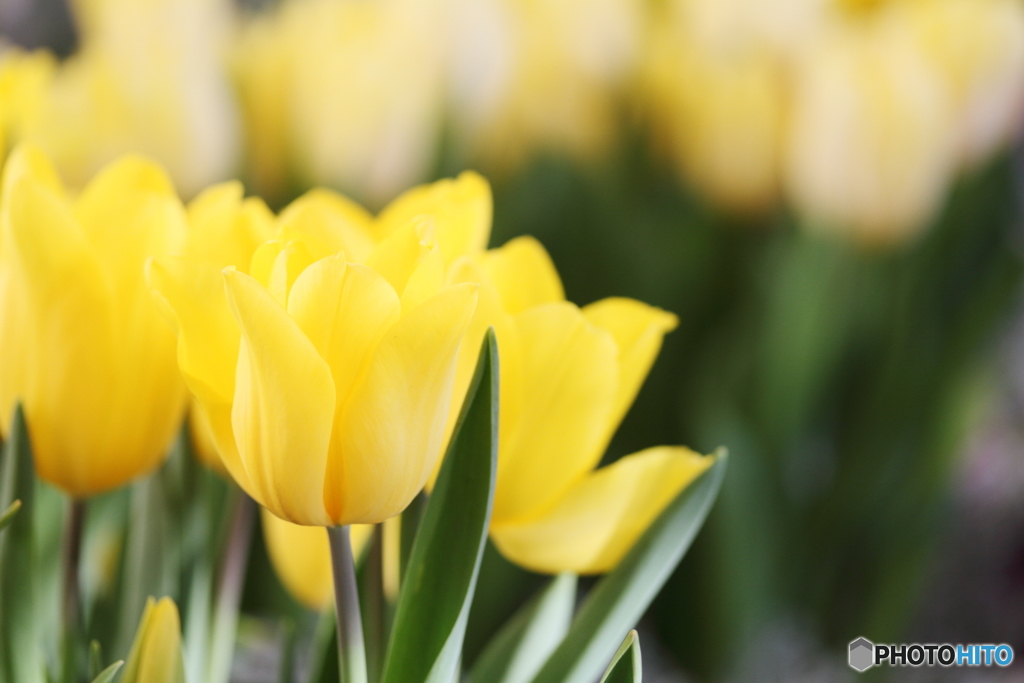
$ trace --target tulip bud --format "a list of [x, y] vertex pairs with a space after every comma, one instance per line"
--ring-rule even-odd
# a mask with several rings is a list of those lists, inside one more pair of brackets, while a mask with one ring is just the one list
[[121, 678], [121, 683], [184, 683], [184, 665], [181, 649], [181, 637], [179, 613], [174, 601], [167, 597], [155, 601], [151, 596], [148, 600]]

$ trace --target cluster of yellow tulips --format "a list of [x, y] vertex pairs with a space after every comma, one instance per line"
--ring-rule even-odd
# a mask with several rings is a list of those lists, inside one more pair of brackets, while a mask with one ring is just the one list
[[656, 149], [676, 163], [686, 179], [720, 204], [742, 212], [765, 210], [785, 198], [803, 214], [810, 227], [848, 232], [864, 243], [902, 242], [917, 233], [936, 210], [956, 173], [988, 158], [1017, 132], [1024, 109], [1024, 5], [1018, 0], [787, 0], [769, 5], [755, 0], [612, 0], [529, 3], [512, 0], [447, 0], [426, 5], [408, 0], [287, 0], [257, 16], [235, 16], [229, 0], [75, 0], [83, 48], [63, 65], [40, 55], [7, 54], [0, 69], [0, 91], [9, 104], [0, 108], [9, 135], [41, 144], [75, 185], [123, 151], [143, 151], [162, 161], [186, 196], [233, 174], [243, 159], [252, 185], [273, 202], [316, 184], [344, 188], [378, 207], [429, 174], [443, 139], [463, 159], [499, 172], [540, 153], [563, 153], [590, 163], [608, 154], [630, 115], [650, 124]]
[[[676, 316], [631, 299], [611, 298], [580, 308], [566, 300], [557, 272], [540, 243], [525, 237], [487, 251], [492, 213], [489, 184], [475, 173], [411, 189], [376, 215], [329, 189], [312, 189], [275, 216], [258, 197], [245, 197], [238, 181], [215, 185], [184, 206], [162, 167], [140, 156], [126, 156], [106, 166], [78, 194], [66, 190], [54, 165], [38, 147], [22, 144], [5, 163], [0, 198], [0, 391], [0, 408], [7, 418], [22, 404], [39, 477], [79, 501], [119, 487], [158, 468], [188, 410], [199, 454], [264, 507], [265, 536], [279, 575], [299, 600], [322, 608], [332, 596], [329, 539], [320, 528], [378, 524], [401, 513], [437, 473], [489, 328], [494, 330], [501, 359], [496, 481], [489, 534], [507, 559], [538, 572], [602, 573], [612, 570], [665, 508], [715, 461], [682, 447], [657, 446], [597, 469], [610, 437], [627, 412]], [[159, 603], [145, 617], [164, 624], [174, 604]], [[357, 527], [356, 539], [365, 539], [371, 527]]]

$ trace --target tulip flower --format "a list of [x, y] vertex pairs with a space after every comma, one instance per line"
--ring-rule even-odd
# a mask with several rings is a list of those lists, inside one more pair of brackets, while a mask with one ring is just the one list
[[473, 154], [495, 168], [505, 169], [523, 164], [531, 153], [547, 151], [566, 154], [588, 160], [610, 149], [618, 123], [616, 98], [624, 86], [641, 40], [641, 4], [625, 0], [599, 0], [525, 3], [508, 0], [456, 0], [450, 5], [450, 48], [449, 81], [456, 126], [456, 138]]
[[859, 242], [878, 245], [904, 242], [920, 232], [939, 206], [955, 166], [955, 112], [941, 76], [914, 45], [907, 27], [878, 24], [850, 26], [820, 42], [796, 73], [789, 142], [785, 167], [787, 192], [812, 228], [850, 233]]
[[244, 490], [278, 517], [298, 524], [328, 526], [379, 522], [400, 512], [420, 489], [440, 456], [458, 348], [476, 302], [475, 285], [445, 285], [446, 260], [484, 247], [490, 224], [490, 190], [478, 176], [470, 174], [408, 192], [374, 218], [355, 203], [325, 190], [313, 190], [285, 209], [277, 221], [277, 236], [254, 250], [250, 264], [238, 262], [213, 279], [197, 275], [195, 256], [178, 260], [156, 259], [149, 269], [150, 282], [179, 333], [179, 364], [204, 414], [225, 468]]
[[[280, 519], [263, 508], [262, 513], [262, 526], [269, 556], [277, 575], [290, 594], [300, 603], [311, 609], [320, 610], [327, 606], [332, 599], [334, 592], [328, 536], [322, 528], [297, 525]], [[353, 556], [359, 557], [371, 536], [374, 529], [373, 525], [352, 525], [350, 532]]]
[[[246, 29], [237, 49], [235, 70], [252, 142], [258, 180], [270, 184], [283, 182], [285, 170], [293, 172], [302, 183], [339, 186], [377, 205], [421, 179], [429, 169], [439, 136], [442, 110], [444, 44], [441, 5], [404, 0], [312, 0], [285, 4], [273, 19], [259, 18]], [[281, 188], [270, 185], [259, 190], [277, 193]]]
[[128, 156], [108, 166], [73, 200], [63, 188], [55, 169], [38, 149], [23, 146], [15, 150], [6, 164], [0, 198], [0, 357], [0, 409], [6, 434], [14, 403], [23, 402], [39, 476], [78, 499], [111, 490], [159, 466], [182, 417], [186, 393], [174, 358], [174, 340], [146, 288], [142, 267], [149, 257], [170, 254], [182, 249], [186, 230], [185, 214], [166, 174], [152, 162]]
[[121, 678], [122, 683], [181, 683], [184, 679], [184, 665], [181, 648], [181, 634], [179, 613], [174, 601], [166, 596], [158, 601], [149, 597]]
[[72, 4], [80, 31], [80, 47], [73, 55], [51, 71], [35, 107], [17, 122], [16, 139], [34, 143], [46, 151], [72, 187], [80, 188], [97, 170], [120, 154], [142, 152], [163, 164], [181, 192], [190, 197], [208, 184], [227, 178], [235, 165], [238, 151], [237, 114], [222, 56], [230, 31], [231, 4], [226, 0], [78, 0]]
[[503, 247], [459, 260], [449, 274], [452, 282], [474, 282], [480, 284], [479, 305], [460, 358], [459, 388], [468, 384], [474, 358], [470, 350], [489, 325], [495, 328], [502, 359], [498, 469], [491, 529], [492, 538], [505, 557], [529, 569], [541, 572], [601, 573], [614, 567], [648, 526], [682, 489], [710, 466], [712, 460], [681, 447], [655, 447], [625, 457], [604, 468], [596, 469], [613, 433], [631, 405], [660, 348], [664, 334], [677, 326], [675, 315], [631, 299], [611, 298], [580, 308], [566, 301], [559, 278], [544, 248], [530, 237], [517, 238]]

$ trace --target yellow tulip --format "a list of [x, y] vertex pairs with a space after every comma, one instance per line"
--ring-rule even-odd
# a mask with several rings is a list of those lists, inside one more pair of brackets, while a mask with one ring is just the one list
[[[314, 610], [320, 610], [327, 606], [333, 597], [333, 579], [329, 544], [326, 532], [322, 528], [297, 525], [280, 519], [264, 508], [262, 512], [262, 525], [269, 556], [279, 579], [291, 595], [302, 604]], [[357, 525], [350, 527], [350, 538], [353, 556], [359, 558], [373, 532], [374, 525]]]
[[893, 6], [894, 21], [902, 23], [913, 36], [925, 56], [937, 69], [948, 86], [956, 110], [958, 151], [966, 163], [975, 164], [985, 159], [1017, 133], [1024, 110], [1024, 4], [1014, 0], [920, 0], [900, 3]]
[[791, 199], [813, 228], [847, 233], [864, 244], [887, 244], [903, 242], [919, 233], [942, 200], [955, 165], [954, 110], [947, 90], [939, 75], [914, 45], [906, 26], [884, 21], [849, 26], [823, 38], [803, 62], [794, 79], [795, 89], [786, 163], [786, 186]]
[[420, 489], [440, 455], [458, 348], [476, 302], [475, 285], [444, 285], [446, 254], [483, 249], [490, 226], [490, 192], [485, 182], [473, 173], [411, 191], [375, 218], [353, 202], [326, 190], [312, 190], [284, 210], [278, 219], [276, 237], [255, 249], [247, 272], [239, 264], [213, 279], [198, 276], [192, 259], [154, 261], [149, 279], [179, 333], [179, 365], [208, 421], [215, 445], [228, 472], [250, 495], [280, 518], [300, 524], [324, 526], [379, 522], [400, 512]]
[[444, 42], [439, 3], [422, 3], [412, 0], [307, 0], [285, 4], [273, 19], [259, 18], [240, 41], [235, 72], [243, 94], [244, 115], [256, 145], [257, 172], [263, 181], [274, 183], [286, 175], [274, 165], [285, 165], [306, 185], [322, 184], [341, 187], [377, 205], [424, 177], [433, 158], [441, 126]]
[[631, 299], [609, 298], [581, 308], [565, 301], [562, 285], [546, 251], [532, 238], [517, 238], [501, 248], [459, 260], [452, 268], [450, 281], [479, 283], [479, 304], [460, 358], [457, 402], [469, 378], [474, 358], [470, 350], [490, 325], [495, 328], [501, 355], [499, 456], [491, 535], [500, 550], [511, 560], [534, 571], [596, 573], [612, 569], [652, 521], [679, 492], [710, 465], [712, 460], [681, 447], [658, 447], [630, 455], [605, 468], [595, 470], [612, 435], [632, 403], [661, 346], [663, 336], [678, 324], [674, 315]]
[[151, 596], [148, 600], [121, 678], [124, 683], [184, 683], [184, 663], [182, 658], [180, 620], [178, 610], [173, 600], [167, 597], [155, 601]]
[[238, 152], [237, 115], [221, 53], [229, 36], [231, 4], [225, 0], [96, 0], [75, 2], [81, 33], [81, 49], [54, 69], [34, 110], [19, 123], [17, 139], [39, 144], [51, 157], [70, 185], [79, 189], [98, 169], [123, 153], [145, 153], [164, 165], [180, 191], [189, 196], [232, 173]]
[[148, 292], [142, 272], [147, 258], [176, 252], [184, 246], [186, 216], [169, 180], [158, 166], [138, 157], [126, 157], [106, 167], [73, 201], [64, 190], [56, 172], [40, 150], [22, 146], [13, 152], [5, 168], [0, 206], [0, 358], [0, 407], [6, 432], [14, 403], [23, 402], [39, 476], [78, 498], [114, 489], [161, 464], [182, 415], [186, 391], [174, 360], [174, 339]]
[[619, 115], [617, 98], [633, 64], [640, 39], [641, 4], [628, 0], [579, 0], [556, 2], [519, 2], [512, 0], [456, 0], [450, 4], [451, 54], [449, 72], [457, 136], [469, 152], [496, 168], [505, 169], [519, 165], [535, 152], [562, 152], [587, 160], [607, 151], [614, 140]]

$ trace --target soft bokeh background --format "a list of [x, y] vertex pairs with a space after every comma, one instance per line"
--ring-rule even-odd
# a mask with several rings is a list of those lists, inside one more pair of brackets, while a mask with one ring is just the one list
[[[278, 208], [312, 185], [330, 185], [376, 208], [411, 185], [476, 167], [492, 180], [495, 196], [494, 247], [519, 234], [534, 234], [550, 249], [570, 299], [582, 305], [611, 294], [635, 297], [675, 312], [681, 319], [607, 455], [607, 461], [654, 444], [683, 443], [705, 452], [723, 443], [732, 453], [729, 476], [708, 525], [641, 625], [647, 681], [852, 681], [845, 645], [859, 635], [880, 642], [1007, 642], [1024, 653], [1024, 203], [1024, 3], [1019, 0], [496, 0], [248, 0], [0, 0], [0, 121], [5, 147], [26, 138], [46, 148], [73, 186], [123, 151], [140, 151], [165, 163], [186, 199], [211, 182], [236, 176]], [[249, 567], [236, 680], [267, 681], [282, 640], [278, 622], [263, 617], [284, 610], [301, 625], [311, 620], [277, 585], [258, 534]], [[514, 567], [489, 548], [467, 643], [468, 659], [542, 579]], [[1021, 663], [1003, 671], [907, 669], [892, 680], [1023, 680]], [[152, 490], [175, 503], [175, 487], [208, 479], [192, 464], [173, 459]], [[115, 516], [130, 503], [115, 495], [95, 508]], [[86, 552], [118, 554], [98, 540]]]

